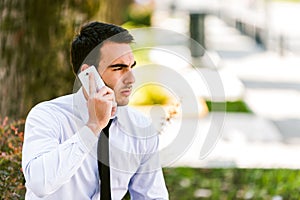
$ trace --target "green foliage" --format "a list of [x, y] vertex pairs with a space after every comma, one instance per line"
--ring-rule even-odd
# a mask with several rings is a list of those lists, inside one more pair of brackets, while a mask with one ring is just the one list
[[300, 170], [280, 169], [238, 169], [234, 168], [224, 169], [209, 169], [187, 168], [166, 168], [164, 171], [166, 182], [170, 195], [170, 199], [175, 200], [206, 199], [271, 199], [278, 195], [284, 199], [300, 199]]
[[154, 8], [152, 4], [150, 3], [143, 5], [136, 3], [133, 4], [128, 7], [127, 20], [128, 22], [125, 24], [130, 24], [131, 28], [133, 26], [137, 27], [146, 26], [150, 26], [151, 24], [151, 19]]
[[25, 191], [24, 182], [24, 178], [22, 173], [21, 164], [21, 159], [23, 136], [23, 130], [24, 122], [23, 120], [15, 121], [10, 121], [6, 118], [2, 119], [0, 117], [0, 167], [1, 165], [0, 172], [0, 199], [24, 199]]
[[145, 85], [141, 86], [143, 87], [138, 88], [132, 96], [130, 101], [130, 105], [153, 105], [158, 104], [163, 105], [167, 104], [171, 102], [172, 97], [169, 91], [166, 90], [166, 89], [159, 85], [155, 84], [149, 84]]
[[252, 112], [248, 107], [244, 101], [238, 100], [240, 101], [234, 101], [220, 102], [216, 102], [206, 101], [206, 103], [210, 112], [212, 111], [217, 112], [239, 112], [250, 113]]

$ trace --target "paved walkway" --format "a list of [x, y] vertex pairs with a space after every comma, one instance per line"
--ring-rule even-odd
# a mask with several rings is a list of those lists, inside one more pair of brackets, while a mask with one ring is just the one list
[[[300, 151], [300, 143], [292, 144], [285, 143], [281, 134], [277, 128], [270, 120], [255, 115], [232, 113], [227, 113], [225, 118], [224, 125], [221, 132], [220, 139], [216, 141], [215, 145], [211, 152], [204, 158], [200, 156], [201, 148], [206, 134], [212, 134], [207, 128], [211, 122], [209, 116], [205, 118], [199, 119], [200, 123], [198, 129], [197, 134], [192, 143], [187, 149], [183, 156], [168, 166], [180, 166], [203, 167], [230, 167], [253, 168], [294, 168], [296, 169], [300, 167], [300, 160], [297, 158]], [[171, 144], [174, 137], [172, 134], [176, 131], [166, 132], [162, 139], [162, 145], [164, 148]], [[173, 126], [177, 123], [175, 122]]]
[[[208, 52], [211, 52], [212, 58], [217, 65], [220, 71], [230, 75], [223, 79], [224, 85], [233, 86], [232, 82], [238, 84], [243, 83], [238, 87], [225, 87], [231, 96], [243, 99], [254, 112], [254, 114], [227, 113], [225, 119], [220, 138], [210, 153], [204, 159], [200, 159], [200, 151], [207, 133], [203, 132], [210, 122], [210, 115], [199, 119], [198, 135], [184, 155], [171, 165], [176, 166], [213, 167], [246, 167], [275, 168], [279, 167], [286, 168], [300, 168], [300, 161], [297, 157], [300, 150], [300, 81], [299, 77], [300, 71], [300, 59], [295, 55], [287, 53], [284, 57], [280, 57], [276, 52], [268, 51], [264, 51], [250, 38], [243, 35], [214, 16], [208, 16], [206, 20], [206, 41]], [[179, 13], [171, 17], [165, 12], [159, 11], [154, 18], [154, 25], [186, 34], [188, 34], [187, 19], [184, 13]], [[161, 149], [165, 148], [176, 136], [172, 135], [173, 131], [172, 124], [161, 138]], [[187, 46], [182, 46], [182, 50], [186, 51]], [[235, 91], [229, 92], [230, 88]]]

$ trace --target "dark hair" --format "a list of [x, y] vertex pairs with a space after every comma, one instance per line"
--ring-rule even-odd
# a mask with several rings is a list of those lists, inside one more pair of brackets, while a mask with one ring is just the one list
[[134, 40], [132, 35], [125, 29], [119, 26], [113, 24], [109, 24], [100, 22], [90, 22], [82, 27], [79, 34], [75, 36], [71, 46], [71, 61], [74, 74], [78, 73], [82, 64], [94, 65], [97, 67], [100, 60], [100, 49], [104, 41], [110, 41], [118, 43], [130, 43]]

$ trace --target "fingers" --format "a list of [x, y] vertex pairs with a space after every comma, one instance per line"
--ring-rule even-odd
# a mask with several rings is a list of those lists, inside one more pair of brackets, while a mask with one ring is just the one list
[[98, 94], [102, 96], [104, 96], [110, 94], [114, 94], [114, 91], [108, 87], [107, 86], [103, 86], [103, 87], [98, 90], [100, 91], [97, 91], [97, 95]]
[[103, 99], [107, 101], [111, 101], [113, 106], [114, 104], [114, 99], [115, 101], [114, 94], [107, 94], [103, 96], [101, 96], [102, 98]]
[[92, 92], [90, 98], [101, 99], [103, 101], [111, 101], [113, 106], [115, 106], [115, 98], [114, 91], [109, 88], [105, 86], [101, 88], [98, 92], [96, 91], [95, 84], [93, 85], [95, 86], [90, 86], [90, 92]]
[[[115, 96], [114, 91], [110, 88], [106, 86], [104, 86], [97, 91], [96, 85], [94, 79], [94, 75], [91, 73], [89, 76], [89, 90], [90, 94], [89, 99], [93, 101], [94, 103], [98, 102], [101, 104], [100, 102], [105, 103], [105, 101], [107, 105], [110, 105], [111, 115], [112, 117], [116, 111], [117, 107], [117, 104], [115, 100]], [[97, 101], [94, 101], [95, 99]], [[93, 98], [94, 100], [92, 100]]]

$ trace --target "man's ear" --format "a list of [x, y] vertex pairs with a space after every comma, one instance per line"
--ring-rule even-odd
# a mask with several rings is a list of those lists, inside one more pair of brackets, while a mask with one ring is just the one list
[[85, 64], [83, 64], [80, 69], [80, 73], [81, 72], [83, 71], [89, 67], [89, 65]]

